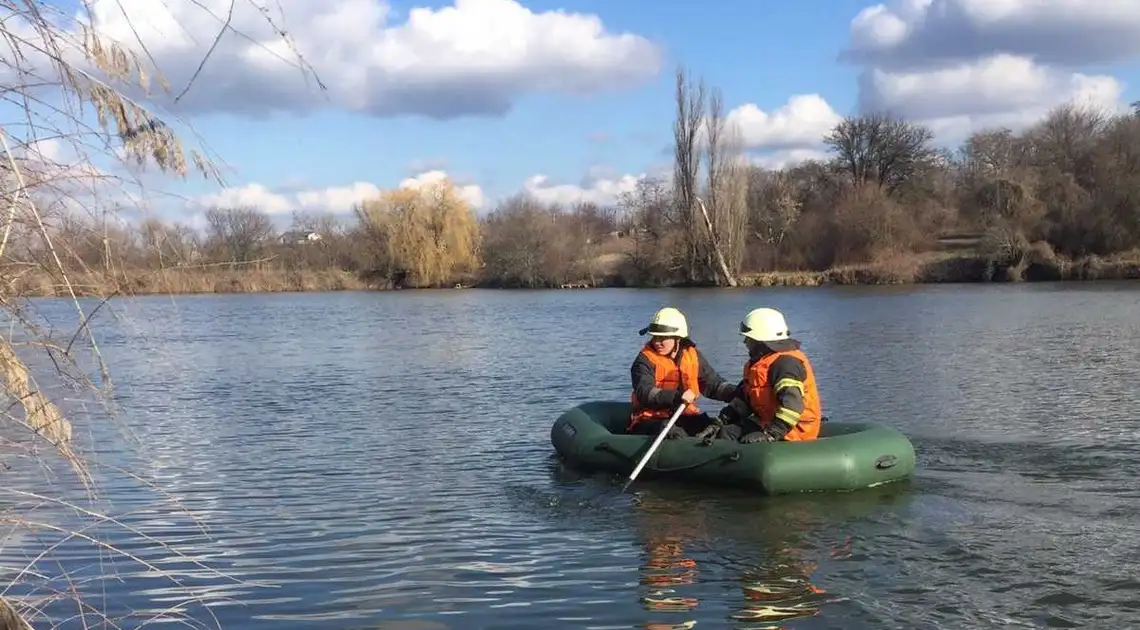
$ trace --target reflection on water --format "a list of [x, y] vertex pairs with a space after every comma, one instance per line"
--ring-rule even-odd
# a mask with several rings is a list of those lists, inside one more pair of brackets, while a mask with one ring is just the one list
[[[647, 611], [666, 613], [646, 624], [648, 628], [686, 627], [697, 620], [673, 621], [677, 614], [694, 610], [700, 604], [699, 589], [686, 589], [698, 581], [702, 566], [695, 557], [707, 550], [704, 565], [714, 564], [725, 570], [716, 545], [740, 546], [742, 541], [725, 538], [730, 534], [706, 518], [707, 511], [687, 509], [683, 500], [672, 500], [646, 492], [637, 508], [634, 519], [644, 550], [640, 582], [643, 591], [641, 602]], [[729, 615], [732, 620], [752, 622], [747, 628], [769, 628], [771, 624], [814, 616], [824, 606], [826, 593], [811, 582], [811, 575], [817, 563], [802, 559], [804, 545], [797, 547], [797, 534], [780, 534], [773, 537], [762, 535], [766, 528], [758, 527], [756, 534], [758, 564], [747, 563], [738, 570], [737, 583], [741, 595]], [[782, 524], [792, 528], [797, 526], [792, 516]], [[831, 558], [841, 557], [837, 552]]]
[[[95, 325], [118, 386], [127, 431], [91, 412], [76, 431], [92, 444], [104, 520], [12, 491], [80, 495], [61, 466], [48, 471], [5, 451], [0, 496], [0, 574], [11, 597], [30, 596], [43, 611], [42, 627], [85, 628], [70, 594], [80, 593], [122, 628], [140, 627], [157, 614], [201, 626], [245, 629], [778, 627], [803, 628], [1140, 627], [1140, 586], [1132, 568], [1140, 559], [1140, 392], [1131, 377], [1140, 371], [1140, 285], [1095, 284], [1060, 288], [1044, 286], [539, 292], [462, 291], [181, 297], [140, 299], [122, 323], [101, 315]], [[705, 355], [726, 376], [738, 375], [744, 357], [736, 323], [749, 309], [766, 304], [785, 310], [814, 360], [828, 416], [891, 423], [912, 438], [920, 461], [913, 483], [843, 495], [767, 499], [732, 490], [639, 480], [625, 496], [618, 478], [578, 475], [550, 463], [549, 425], [564, 409], [587, 398], [624, 399], [643, 320], [666, 303], [682, 308]], [[68, 339], [69, 303], [45, 301], [59, 339]], [[137, 453], [124, 450], [124, 435], [138, 437]]]
[[561, 497], [583, 497], [578, 505], [619, 506], [629, 509], [629, 521], [638, 543], [638, 601], [646, 616], [633, 625], [650, 629], [689, 628], [713, 614], [736, 628], [761, 629], [789, 627], [789, 623], [818, 616], [827, 606], [850, 601], [839, 585], [831, 593], [813, 575], [822, 564], [838, 568], [852, 584], [858, 584], [842, 565], [852, 560], [852, 535], [845, 530], [852, 523], [881, 517], [883, 512], [901, 508], [909, 503], [912, 489], [906, 482], [849, 494], [796, 497], [758, 498], [744, 492], [680, 486], [662, 481], [637, 483], [634, 496], [625, 501], [613, 496], [622, 481], [575, 471], [555, 462], [550, 469]]

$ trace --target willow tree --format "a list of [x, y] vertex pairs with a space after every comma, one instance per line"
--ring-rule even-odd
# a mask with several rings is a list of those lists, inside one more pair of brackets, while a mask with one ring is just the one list
[[384, 191], [377, 198], [364, 201], [355, 209], [363, 231], [371, 236], [373, 244], [382, 250], [384, 268], [395, 284], [420, 287], [440, 287], [457, 280], [460, 275], [474, 270], [478, 264], [479, 225], [472, 207], [462, 197], [449, 178], [427, 184]]
[[[91, 235], [105, 243], [106, 226], [117, 219], [130, 178], [141, 191], [144, 185], [127, 173], [150, 169], [182, 179], [194, 173], [218, 182], [218, 169], [196, 149], [186, 147], [156, 106], [147, 106], [157, 92], [172, 92], [160, 69], [154, 66], [142, 42], [113, 41], [92, 27], [92, 7], [82, 0], [79, 15], [45, 0], [0, 0], [0, 95], [9, 107], [21, 110], [20, 121], [7, 120], [0, 132], [0, 307], [4, 312], [4, 333], [0, 337], [0, 381], [6, 402], [1, 420], [6, 438], [23, 435], [26, 440], [3, 441], [6, 457], [19, 457], [18, 447], [46, 467], [65, 462], [86, 491], [87, 508], [58, 484], [27, 488], [0, 475], [0, 501], [7, 505], [2, 517], [9, 536], [18, 536], [32, 561], [25, 568], [7, 567], [6, 594], [37, 591], [23, 582], [52, 583], [65, 564], [53, 562], [53, 554], [64, 541], [91, 543], [101, 554], [121, 553], [161, 575], [163, 559], [146, 561], [101, 539], [89, 524], [78, 527], [30, 512], [38, 506], [54, 505], [92, 524], [125, 526], [97, 509], [97, 488], [89, 469], [89, 445], [75, 438], [84, 423], [108, 422], [116, 418], [109, 370], [77, 296], [81, 293], [107, 298], [123, 292], [124, 287], [77, 286], [72, 277], [79, 271], [69, 243], [50, 227], [57, 215], [85, 214], [93, 218]], [[63, 614], [87, 627], [114, 625], [115, 621], [94, 619], [104, 614], [83, 583], [58, 591], [38, 589], [39, 594], [12, 602], [0, 598], [0, 620], [9, 628], [36, 622], [55, 627], [61, 606], [70, 607]], [[26, 280], [36, 275], [57, 294], [70, 298], [77, 313], [77, 331], [60, 339], [58, 330], [50, 334], [38, 324]], [[168, 544], [163, 551], [183, 562], [200, 563]], [[67, 386], [68, 405], [50, 391]], [[97, 413], [75, 415], [92, 402]], [[218, 17], [219, 33], [234, 30]], [[132, 528], [127, 535], [157, 541]], [[177, 88], [185, 94], [195, 79]], [[174, 610], [165, 617], [185, 617]], [[135, 470], [127, 473], [146, 482]]]

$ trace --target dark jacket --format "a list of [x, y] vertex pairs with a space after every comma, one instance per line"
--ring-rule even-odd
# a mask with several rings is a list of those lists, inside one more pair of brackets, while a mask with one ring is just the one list
[[[780, 357], [769, 366], [767, 382], [774, 385], [789, 378], [801, 384], [807, 379], [807, 369], [801, 360], [795, 357], [786, 355]], [[757, 344], [749, 359], [749, 365], [762, 358], [774, 352], [780, 352], [801, 349], [801, 343], [794, 339], [788, 339], [761, 344]], [[774, 392], [779, 406], [793, 411], [797, 414], [803, 413], [805, 408], [802, 389], [798, 387], [786, 387]]]
[[[677, 408], [682, 402], [683, 390], [664, 390], [656, 387], [656, 374], [652, 363], [639, 351], [631, 367], [632, 388], [637, 398], [648, 408]], [[732, 399], [737, 388], [736, 384], [728, 382], [713, 368], [696, 347], [694, 343], [687, 339], [679, 339], [680, 349], [690, 346], [697, 350], [699, 365], [698, 381], [701, 395], [718, 401], [727, 402]]]

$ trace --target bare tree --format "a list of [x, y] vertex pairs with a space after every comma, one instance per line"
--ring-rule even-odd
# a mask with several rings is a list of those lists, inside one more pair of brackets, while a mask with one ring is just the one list
[[344, 226], [342, 221], [335, 215], [329, 212], [322, 212], [294, 210], [292, 214], [291, 231], [298, 232], [310, 232], [318, 234], [323, 238], [334, 235], [340, 232]]
[[569, 280], [574, 282], [584, 279], [592, 286], [597, 284], [598, 276], [598, 259], [602, 246], [617, 230], [616, 209], [612, 207], [602, 207], [592, 201], [581, 201], [575, 204], [563, 221], [566, 225], [565, 238], [577, 248], [580, 256], [574, 269], [580, 277]]
[[802, 211], [802, 204], [799, 200], [792, 176], [785, 172], [767, 172], [757, 167], [749, 169], [748, 192], [748, 203], [752, 232], [758, 240], [770, 249], [770, 267], [778, 268], [780, 247], [795, 225]]
[[269, 214], [252, 207], [224, 208], [211, 207], [206, 212], [208, 246], [223, 257], [219, 262], [242, 263], [252, 262], [258, 257], [275, 233]]
[[1004, 177], [1014, 169], [1026, 164], [1028, 156], [1028, 144], [1007, 128], [979, 132], [972, 135], [963, 143], [958, 152], [959, 156], [958, 167], [961, 174], [968, 175]]
[[706, 87], [702, 78], [696, 86], [690, 85], [685, 68], [678, 68], [676, 75], [676, 86], [675, 97], [676, 115], [673, 126], [674, 136], [674, 169], [673, 178], [674, 200], [679, 210], [681, 228], [686, 250], [685, 270], [687, 282], [694, 283], [705, 281], [711, 270], [710, 259], [704, 246], [708, 239], [701, 237], [703, 229], [697, 208], [698, 181], [701, 161], [697, 143], [701, 124], [705, 114]]
[[147, 219], [138, 224], [145, 262], [159, 268], [170, 266], [183, 266], [191, 264], [196, 261], [200, 245], [198, 236], [189, 226], [176, 224], [172, 225], [157, 219]]
[[934, 134], [929, 128], [888, 114], [875, 113], [856, 117], [850, 117], [839, 123], [833, 131], [825, 137], [824, 142], [835, 154], [839, 164], [856, 183], [875, 183], [892, 193], [905, 184], [912, 182], [917, 175], [931, 167], [938, 154], [930, 145]]
[[1025, 136], [1033, 164], [1039, 169], [1071, 174], [1081, 186], [1095, 186], [1092, 176], [1094, 153], [1096, 146], [1110, 126], [1112, 119], [1102, 110], [1070, 104], [1066, 104], [1053, 109], [1045, 119], [1030, 129]]
[[646, 177], [638, 182], [634, 191], [621, 194], [618, 203], [618, 207], [621, 217], [619, 221], [623, 228], [633, 236], [640, 234], [656, 239], [664, 238], [667, 232], [681, 223], [681, 211], [679, 205], [675, 203], [669, 183], [658, 177]]
[[[306, 269], [311, 270], [326, 269], [344, 264], [351, 264], [352, 257], [348, 247], [349, 238], [343, 223], [334, 213], [294, 210], [291, 224], [288, 234], [296, 238], [282, 244], [280, 255], [283, 264], [290, 269]], [[309, 235], [315, 235], [315, 239], [309, 239]]]
[[596, 240], [618, 229], [617, 224], [617, 209], [613, 206], [601, 206], [591, 201], [580, 201], [572, 207], [571, 213], [589, 236]]
[[1140, 231], [1140, 180], [1133, 167], [1140, 159], [1140, 128], [1134, 115], [1109, 116], [1106, 112], [1073, 104], [1067, 104], [1053, 109], [1046, 118], [1025, 133], [1025, 140], [1030, 143], [1034, 167], [1039, 179], [1037, 190], [1045, 209], [1039, 232], [1058, 251], [1069, 256], [1102, 255], [1136, 246]]
[[646, 177], [639, 181], [634, 191], [622, 194], [618, 202], [621, 218], [620, 222], [633, 246], [622, 274], [627, 282], [634, 284], [656, 285], [668, 283], [686, 277], [684, 272], [689, 259], [688, 252], [684, 247], [686, 242], [681, 234], [682, 212], [673, 195], [671, 182], [659, 177]]
[[1030, 145], [1007, 128], [978, 132], [969, 137], [958, 150], [957, 169], [958, 203], [965, 217], [984, 228], [999, 223], [1016, 232], [1039, 219], [1038, 205], [1034, 198], [1034, 182], [1027, 168], [1030, 160]]
[[548, 266], [551, 259], [548, 250], [553, 244], [553, 237], [556, 230], [551, 210], [532, 197], [524, 194], [517, 194], [504, 201], [485, 218], [482, 225], [482, 237], [485, 247], [483, 261], [485, 278], [500, 286], [530, 288], [551, 285], [554, 280], [554, 271]]
[[[729, 125], [725, 114], [722, 95], [719, 89], [714, 89], [709, 100], [708, 112], [705, 117], [706, 193], [710, 208], [699, 203], [708, 232], [710, 251], [715, 255], [715, 264], [724, 283], [736, 287], [735, 273], [739, 271], [743, 256], [747, 225], [747, 176], [744, 165], [740, 130], [735, 124]], [[713, 265], [714, 261], [706, 261], [709, 266]]]

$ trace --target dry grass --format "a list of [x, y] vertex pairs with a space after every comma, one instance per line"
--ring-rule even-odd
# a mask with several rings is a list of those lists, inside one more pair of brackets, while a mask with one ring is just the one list
[[[72, 288], [78, 296], [181, 294], [308, 292], [359, 290], [375, 288], [355, 273], [334, 268], [315, 270], [288, 270], [276, 268], [263, 269], [236, 267], [232, 269], [208, 268], [174, 268], [158, 270], [119, 270], [114, 273], [84, 272], [69, 274]], [[68, 288], [59, 280], [57, 274], [30, 272], [7, 280], [10, 289], [26, 296], [45, 297], [68, 296]]]
[[1017, 265], [1003, 268], [987, 257], [974, 253], [934, 252], [894, 256], [871, 263], [831, 268], [825, 271], [772, 271], [751, 274], [743, 278], [745, 286], [895, 285], [910, 284], [1039, 281], [1122, 280], [1140, 279], [1140, 249], [1104, 258], [1092, 256], [1074, 261], [1056, 255], [1039, 245], [1034, 245]]
[[[824, 271], [786, 270], [757, 272], [741, 275], [741, 286], [771, 287], [776, 286], [804, 287], [834, 285], [888, 285], [1022, 281], [1140, 279], [1140, 249], [1104, 258], [1093, 256], [1074, 261], [1057, 256], [1040, 244], [1034, 244], [1016, 266], [1005, 267], [977, 253], [946, 251], [888, 256], [871, 263], [838, 266]], [[71, 292], [80, 297], [100, 297], [112, 295], [155, 295], [354, 291], [386, 288], [355, 273], [336, 268], [309, 270], [289, 270], [278, 268], [174, 268], [158, 270], [119, 270], [113, 274], [92, 271], [69, 273], [70, 287], [62, 282], [57, 275], [34, 271], [0, 280], [8, 285], [3, 290], [31, 297], [67, 297]], [[597, 287], [622, 285], [616, 281], [629, 254], [614, 252], [593, 258], [593, 268], [600, 281], [590, 284]], [[462, 283], [468, 286], [478, 284], [472, 276]]]

